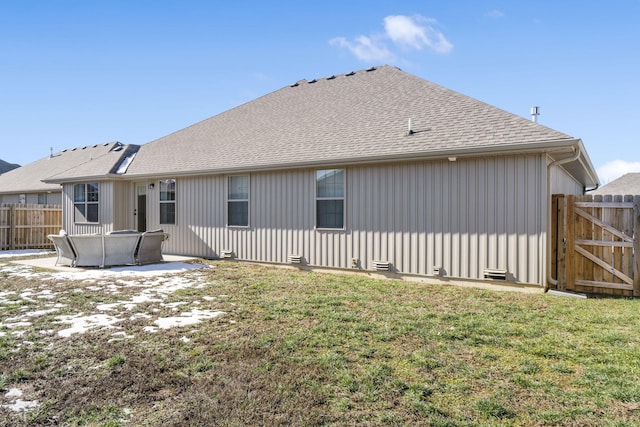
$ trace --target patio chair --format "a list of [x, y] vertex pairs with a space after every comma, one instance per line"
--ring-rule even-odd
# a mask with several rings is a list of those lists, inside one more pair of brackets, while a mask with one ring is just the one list
[[157, 230], [155, 231], [149, 231], [142, 233], [138, 247], [137, 254], [137, 264], [145, 264], [159, 262], [163, 261], [162, 252], [162, 243], [170, 236], [162, 230]]
[[135, 265], [135, 253], [139, 242], [140, 234], [137, 232], [129, 233], [111, 233], [103, 236], [104, 257], [103, 266], [124, 265]]
[[104, 267], [104, 250], [103, 235], [70, 235], [68, 237], [75, 251], [77, 257], [75, 263], [75, 267]]
[[61, 234], [51, 234], [47, 236], [53, 243], [56, 250], [57, 255], [57, 259], [55, 265], [61, 264], [59, 265], [75, 266], [75, 262], [77, 258], [76, 253], [66, 233]]

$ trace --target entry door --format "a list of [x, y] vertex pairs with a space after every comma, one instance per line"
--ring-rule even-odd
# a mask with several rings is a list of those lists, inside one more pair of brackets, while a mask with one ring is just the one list
[[146, 208], [147, 204], [146, 199], [146, 195], [147, 187], [146, 183], [137, 183], [136, 186], [135, 211], [134, 212], [137, 231], [142, 232], [146, 231], [146, 218], [147, 220], [146, 212]]

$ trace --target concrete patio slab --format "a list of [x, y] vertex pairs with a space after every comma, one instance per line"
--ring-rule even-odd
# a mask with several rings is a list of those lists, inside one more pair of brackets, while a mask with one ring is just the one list
[[[75, 272], [89, 270], [108, 270], [111, 268], [115, 268], [122, 269], [123, 267], [127, 267], [134, 271], [138, 269], [144, 269], [145, 265], [139, 266], [135, 265], [127, 266], [120, 266], [106, 267], [101, 269], [97, 267], [71, 267], [58, 265], [57, 267], [55, 264], [58, 257], [54, 256], [52, 257], [39, 258], [16, 260], [10, 260], [11, 263], [31, 266], [34, 267], [49, 269], [58, 271]], [[187, 262], [196, 259], [195, 257], [182, 256], [176, 255], [163, 255], [163, 262], [158, 264], [173, 262]]]

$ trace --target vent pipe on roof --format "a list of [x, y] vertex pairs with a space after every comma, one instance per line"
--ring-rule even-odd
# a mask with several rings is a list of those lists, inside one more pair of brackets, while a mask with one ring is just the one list
[[50, 153], [49, 158], [51, 159], [53, 156], [53, 147], [50, 147]]
[[537, 118], [540, 114], [540, 107], [536, 106], [535, 106], [531, 108], [531, 120], [535, 123], [537, 123]]
[[411, 135], [415, 132], [412, 129], [412, 120], [410, 117], [408, 120], [408, 130], [407, 135]]

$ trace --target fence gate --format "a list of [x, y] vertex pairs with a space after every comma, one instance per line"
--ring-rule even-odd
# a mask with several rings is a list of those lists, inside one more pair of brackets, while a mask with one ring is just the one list
[[632, 296], [640, 296], [640, 258], [634, 255], [640, 253], [640, 196], [576, 196], [554, 195], [552, 201], [552, 232], [551, 273], [558, 282], [557, 289], [590, 293]]

